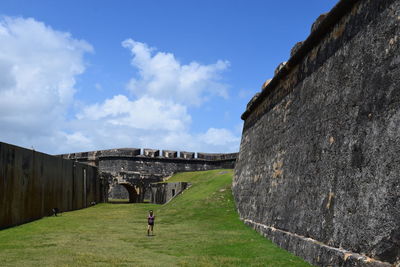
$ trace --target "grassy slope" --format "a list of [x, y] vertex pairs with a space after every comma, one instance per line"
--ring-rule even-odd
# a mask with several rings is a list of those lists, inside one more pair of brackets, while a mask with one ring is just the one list
[[[106, 266], [222, 266], [311, 266], [298, 258], [280, 249], [241, 222], [235, 210], [230, 187], [233, 172], [217, 170], [204, 172], [186, 173], [176, 175], [168, 181], [187, 181], [193, 183], [192, 187], [166, 205], [138, 204], [102, 204], [86, 209], [65, 213], [60, 217], [49, 217], [24, 225], [0, 231], [0, 266], [81, 266], [85, 265]], [[146, 237], [146, 218], [148, 209], [154, 209], [156, 216], [155, 237]]]

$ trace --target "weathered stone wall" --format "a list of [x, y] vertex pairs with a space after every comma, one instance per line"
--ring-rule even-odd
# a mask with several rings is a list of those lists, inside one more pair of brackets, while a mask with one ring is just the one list
[[319, 266], [390, 266], [400, 261], [400, 54], [400, 0], [395, 0], [343, 0], [321, 21], [314, 25], [314, 30], [308, 39], [294, 50], [290, 59], [264, 87], [262, 92], [249, 103], [248, 108], [242, 117], [245, 121], [240, 150], [235, 169], [233, 191], [240, 216], [246, 223], [284, 248]]
[[[139, 188], [138, 196], [134, 197], [134, 199], [130, 198], [132, 202], [142, 202], [150, 196], [150, 185], [151, 183], [163, 181], [163, 178], [170, 176], [175, 173], [179, 172], [194, 171], [200, 171], [224, 168], [234, 168], [234, 160], [220, 160], [216, 161], [210, 160], [191, 159], [173, 158], [153, 157], [138, 156], [132, 157], [118, 157], [99, 157], [98, 166], [100, 171], [110, 173], [112, 176], [117, 177], [117, 183], [110, 183], [109, 197], [116, 198], [124, 198], [125, 194], [120, 194], [121, 192], [117, 189], [117, 193], [114, 185], [121, 183], [128, 183]], [[124, 187], [129, 191], [130, 187]]]
[[181, 159], [159, 158], [137, 157], [110, 157], [108, 158], [100, 158], [99, 163], [99, 170], [112, 173], [125, 172], [136, 172], [141, 174], [145, 174], [166, 177], [177, 172], [192, 171], [200, 171], [223, 168], [233, 168], [233, 161], [212, 161], [192, 159]]
[[103, 188], [98, 176], [97, 168], [30, 150], [0, 142], [0, 229], [28, 222], [52, 214], [52, 209], [56, 207], [62, 212], [87, 207], [91, 202], [103, 202]]
[[197, 158], [195, 153], [183, 151], [179, 152], [179, 157], [177, 151], [164, 150], [160, 154], [160, 150], [152, 149], [144, 149], [142, 154], [141, 149], [133, 148], [122, 148], [116, 149], [75, 153], [59, 155], [60, 157], [73, 160], [95, 166], [98, 166], [100, 172], [109, 174], [111, 178], [110, 182], [109, 193], [109, 198], [125, 198], [126, 193], [115, 186], [121, 184], [125, 187], [129, 194], [130, 202], [143, 202], [144, 199], [150, 199], [150, 183], [163, 181], [164, 178], [178, 172], [193, 171], [201, 171], [224, 168], [225, 169], [233, 169], [236, 161], [237, 153], [218, 154], [216, 153], [197, 153]]
[[152, 149], [144, 149], [142, 154], [141, 149], [133, 148], [121, 148], [115, 149], [94, 151], [74, 153], [58, 155], [60, 157], [73, 160], [95, 166], [99, 166], [100, 171], [115, 172], [119, 172], [122, 170], [137, 171], [142, 173], [169, 174], [177, 172], [186, 171], [206, 170], [216, 168], [233, 168], [237, 157], [237, 153], [197, 153], [197, 157], [195, 157], [195, 152], [180, 151], [178, 156], [178, 151], [164, 150], [160, 154], [160, 150]]
[[190, 186], [190, 184], [186, 182], [173, 182], [171, 183], [159, 183], [151, 184], [151, 203], [158, 204], [164, 204], [168, 202], [175, 197], [180, 194], [186, 189]]
[[110, 188], [111, 186], [112, 188], [108, 194], [109, 201], [111, 199], [129, 199], [129, 193], [125, 187], [124, 186], [117, 183], [115, 184], [110, 184]]

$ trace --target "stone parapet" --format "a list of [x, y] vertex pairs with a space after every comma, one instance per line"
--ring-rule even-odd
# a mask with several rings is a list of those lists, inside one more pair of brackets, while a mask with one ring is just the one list
[[166, 158], [177, 158], [178, 153], [177, 151], [167, 150], [163, 150], [162, 152], [162, 156]]
[[113, 158], [131, 158], [142, 157], [163, 159], [170, 160], [176, 159], [177, 160], [201, 160], [210, 161], [231, 160], [235, 160], [238, 154], [239, 153], [197, 153], [197, 158], [195, 152], [180, 151], [178, 156], [178, 151], [170, 150], [161, 150], [145, 148], [143, 152], [138, 148], [117, 148], [119, 149], [100, 150], [96, 151], [82, 152], [56, 155], [65, 159], [75, 160], [81, 162], [94, 162], [100, 159]]
[[152, 149], [144, 149], [143, 151], [143, 155], [147, 157], [152, 157], [152, 158], [160, 156], [160, 150]]
[[195, 157], [195, 153], [193, 152], [181, 151], [179, 155], [180, 158], [185, 159], [194, 159]]

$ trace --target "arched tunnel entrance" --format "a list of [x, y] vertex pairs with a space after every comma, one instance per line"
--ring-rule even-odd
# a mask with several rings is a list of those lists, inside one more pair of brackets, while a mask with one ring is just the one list
[[119, 182], [115, 179], [110, 185], [108, 195], [108, 201], [111, 202], [117, 202], [121, 203], [125, 202], [134, 203], [138, 203], [143, 202], [145, 190], [144, 190], [143, 186], [138, 185], [134, 185], [128, 182]]
[[151, 201], [151, 197], [152, 193], [151, 186], [152, 183], [156, 183], [162, 181], [163, 175], [144, 175], [137, 172], [121, 172], [117, 173], [101, 172], [101, 176], [108, 181], [108, 202], [115, 202], [122, 203], [120, 202], [133, 203], [146, 203]]
[[141, 202], [140, 199], [140, 188], [136, 187], [135, 186], [128, 183], [120, 183], [119, 185], [123, 186], [128, 192], [129, 199], [129, 203], [136, 203]]

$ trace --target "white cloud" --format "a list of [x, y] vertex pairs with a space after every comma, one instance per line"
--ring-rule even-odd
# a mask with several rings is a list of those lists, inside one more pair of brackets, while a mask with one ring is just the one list
[[66, 147], [70, 148], [75, 148], [74, 152], [75, 151], [78, 152], [82, 150], [82, 148], [91, 147], [95, 146], [94, 145], [92, 141], [90, 136], [86, 136], [81, 132], [78, 131], [71, 134], [64, 134], [64, 136], [66, 143]]
[[187, 104], [188, 105], [200, 105], [209, 97], [217, 95], [225, 98], [228, 96], [227, 89], [227, 85], [220, 82], [220, 74], [229, 67], [229, 62], [220, 60], [213, 64], [207, 65], [203, 65], [196, 62], [192, 62], [186, 65], [181, 64], [172, 53], [156, 52], [154, 48], [150, 48], [147, 44], [135, 41], [131, 39], [127, 39], [121, 44], [130, 50], [133, 56], [132, 64], [138, 71], [138, 77], [131, 79], [128, 85], [128, 89], [138, 97], [149, 96], [153, 98], [173, 101]]
[[73, 39], [69, 33], [56, 31], [42, 23], [31, 18], [27, 19], [19, 18], [1, 17], [0, 22], [0, 119], [2, 137], [6, 141], [19, 136], [17, 144], [29, 146], [34, 142], [35, 137], [45, 135], [49, 136], [54, 135], [65, 115], [67, 109], [72, 102], [74, 93], [75, 77], [85, 70], [83, 55], [87, 52], [91, 52], [92, 48], [87, 42]]
[[78, 121], [74, 121], [71, 126], [73, 133], [66, 136], [68, 141], [59, 144], [58, 151], [66, 152], [83, 151], [110, 148], [123, 147], [151, 148], [160, 149], [183, 150], [198, 152], [237, 152], [239, 148], [238, 146], [240, 138], [236, 136], [228, 129], [215, 129], [209, 130], [204, 133], [192, 133], [186, 130], [182, 131], [177, 131], [153, 129], [134, 128], [129, 125], [113, 125], [104, 120], [100, 119], [95, 121], [84, 120]]
[[[118, 95], [106, 100], [103, 103], [91, 105], [85, 108], [77, 115], [77, 119], [71, 123], [70, 130], [79, 131], [79, 136], [72, 135], [67, 138], [73, 140], [78, 137], [78, 141], [84, 140], [87, 142], [80, 145], [87, 150], [103, 148], [124, 147], [146, 147], [162, 149], [187, 150], [209, 152], [234, 152], [238, 150], [239, 139], [229, 129], [219, 129], [211, 128], [205, 133], [190, 133], [190, 126], [192, 119], [185, 106], [173, 102], [163, 101], [145, 96], [134, 100], [129, 100], [125, 95]], [[74, 144], [68, 144], [67, 148]]]
[[[182, 65], [172, 53], [157, 52], [146, 44], [127, 39], [122, 45], [132, 51], [132, 65], [139, 72], [129, 83], [129, 88], [134, 94], [129, 96], [119, 94], [94, 104], [82, 104], [88, 100], [74, 99], [76, 78], [85, 71], [84, 54], [93, 51], [92, 46], [84, 41], [75, 39], [68, 33], [57, 31], [46, 25], [33, 19], [2, 17], [0, 23], [0, 140], [49, 153], [60, 153], [119, 147], [144, 147], [211, 152], [230, 152], [238, 150], [238, 139], [230, 130], [210, 128], [206, 133], [192, 133], [191, 128], [192, 118], [189, 112], [191, 106], [199, 106], [209, 98], [216, 97], [227, 97], [227, 86], [221, 82], [221, 73], [229, 67], [228, 61], [218, 61], [214, 64], [204, 65], [194, 62]], [[72, 106], [79, 107], [74, 119], [67, 120], [67, 112]], [[102, 91], [102, 87], [99, 82], [94, 87]]]
[[[97, 147], [93, 147], [93, 142], [86, 141], [86, 149], [93, 149], [119, 147], [150, 147], [155, 148], [215, 152], [238, 151], [238, 140], [228, 129], [211, 129], [204, 133], [191, 133], [190, 128], [192, 118], [188, 111], [192, 105], [201, 105], [207, 97], [218, 96], [227, 96], [227, 86], [218, 82], [220, 73], [228, 67], [228, 62], [222, 61], [209, 65], [204, 65], [194, 62], [187, 65], [180, 64], [172, 53], [157, 52], [146, 44], [128, 39], [121, 44], [132, 51], [132, 64], [138, 71], [138, 78], [132, 78], [129, 84], [129, 88], [134, 94], [134, 99], [124, 95], [116, 95], [102, 102], [84, 107], [77, 115], [77, 120], [73, 122], [71, 128], [78, 132], [83, 130], [83, 136], [96, 141]], [[79, 135], [79, 140], [86, 140]]]
[[102, 104], [98, 104], [92, 105], [84, 109], [82, 113], [78, 114], [78, 119], [101, 120], [108, 124], [116, 126], [125, 126], [138, 129], [153, 130], [180, 131], [185, 130], [186, 126], [190, 123], [191, 118], [188, 114], [185, 106], [171, 102], [166, 101], [162, 101], [152, 98], [146, 96], [133, 101], [129, 100], [125, 95], [115, 95], [112, 99], [108, 99]]
[[201, 135], [200, 136], [200, 140], [201, 140], [205, 143], [210, 145], [217, 146], [235, 145], [241, 140], [230, 131], [226, 129], [209, 128], [207, 132]]

